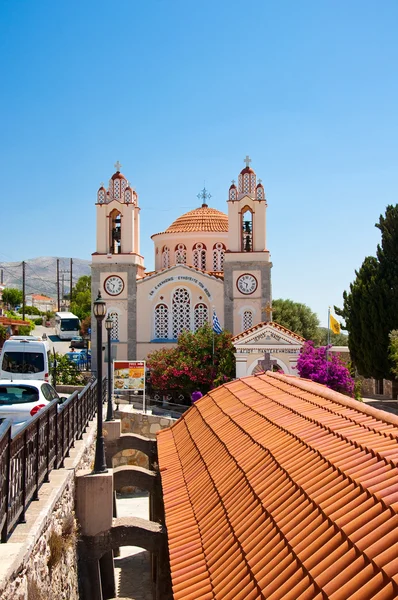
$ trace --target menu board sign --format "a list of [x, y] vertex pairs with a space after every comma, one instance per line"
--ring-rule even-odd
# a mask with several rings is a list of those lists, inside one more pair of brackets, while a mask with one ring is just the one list
[[113, 376], [114, 387], [115, 391], [121, 391], [125, 390], [145, 392], [145, 361], [113, 361], [113, 367], [114, 371]]

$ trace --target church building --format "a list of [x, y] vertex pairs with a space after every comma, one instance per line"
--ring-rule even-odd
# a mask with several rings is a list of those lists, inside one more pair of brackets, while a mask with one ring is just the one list
[[[270, 332], [275, 333], [271, 317], [271, 262], [266, 237], [266, 214], [267, 204], [263, 184], [250, 166], [251, 158], [245, 157], [245, 166], [239, 174], [238, 182], [232, 181], [228, 191], [226, 214], [209, 206], [210, 195], [204, 188], [198, 196], [201, 205], [179, 217], [163, 231], [151, 235], [154, 245], [155, 271], [145, 271], [144, 258], [140, 253], [140, 210], [137, 192], [121, 172], [121, 164], [115, 163], [116, 172], [110, 178], [107, 190], [102, 184], [97, 193], [96, 212], [96, 250], [92, 256], [92, 297], [96, 299], [99, 289], [114, 323], [111, 333], [113, 360], [144, 360], [150, 352], [162, 347], [174, 347], [180, 333], [186, 329], [194, 331], [206, 322], [211, 322], [214, 310], [222, 327], [239, 337], [239, 354], [256, 354], [251, 360], [240, 358], [240, 376], [253, 369], [268, 350], [257, 342], [264, 333], [264, 339], [271, 340]], [[254, 327], [256, 332], [256, 348], [245, 349], [245, 332], [250, 332]], [[95, 369], [96, 321], [92, 318], [93, 368]], [[291, 333], [284, 329], [286, 339], [282, 344], [291, 343], [297, 346], [297, 336], [290, 338]], [[267, 331], [257, 330], [261, 323], [268, 326]]]

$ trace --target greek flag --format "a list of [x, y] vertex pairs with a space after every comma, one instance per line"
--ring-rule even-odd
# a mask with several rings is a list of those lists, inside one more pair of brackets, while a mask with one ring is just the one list
[[222, 329], [215, 311], [213, 311], [213, 330], [216, 334], [220, 334], [222, 333]]

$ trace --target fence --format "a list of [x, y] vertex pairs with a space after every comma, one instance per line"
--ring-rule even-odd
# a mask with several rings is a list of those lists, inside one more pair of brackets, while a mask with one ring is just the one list
[[[11, 423], [7, 421], [0, 425], [0, 520], [1, 542], [5, 544], [10, 533], [17, 523], [25, 522], [25, 512], [30, 501], [38, 499], [39, 489], [43, 482], [48, 482], [51, 470], [63, 467], [65, 458], [69, 456], [69, 452], [75, 441], [82, 438], [89, 422], [96, 415], [97, 405], [97, 380], [87, 384], [81, 392], [76, 391], [61, 405], [56, 399], [42, 409], [17, 435], [11, 438]], [[107, 388], [105, 378], [102, 386], [104, 403]]]

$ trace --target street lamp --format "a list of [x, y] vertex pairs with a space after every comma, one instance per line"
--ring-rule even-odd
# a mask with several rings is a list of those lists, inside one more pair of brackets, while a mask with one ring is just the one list
[[111, 366], [111, 331], [114, 324], [113, 319], [108, 315], [105, 321], [105, 327], [107, 331], [107, 339], [108, 361], [108, 395], [107, 412], [106, 421], [113, 421], [114, 419], [113, 413], [112, 396]]
[[105, 459], [105, 454], [103, 432], [103, 426], [102, 421], [103, 417], [102, 394], [102, 322], [106, 313], [106, 303], [101, 297], [100, 291], [98, 291], [98, 296], [93, 305], [93, 310], [97, 323], [97, 337], [96, 341], [97, 345], [97, 432], [94, 467], [94, 473], [101, 473], [107, 471]]

